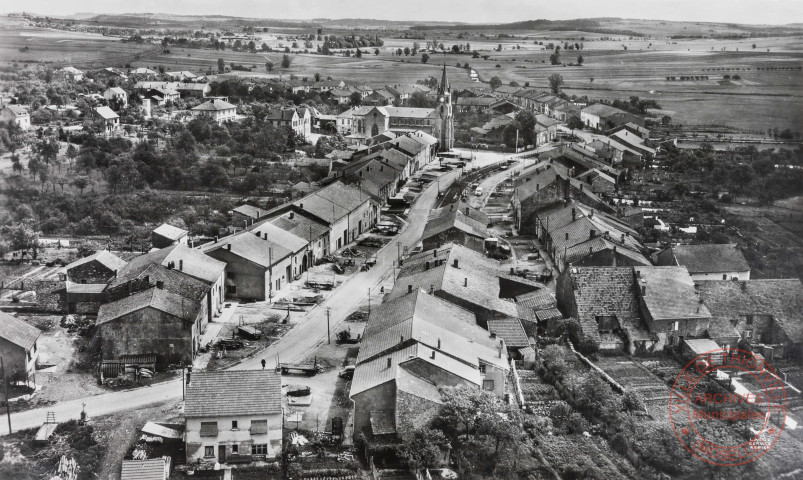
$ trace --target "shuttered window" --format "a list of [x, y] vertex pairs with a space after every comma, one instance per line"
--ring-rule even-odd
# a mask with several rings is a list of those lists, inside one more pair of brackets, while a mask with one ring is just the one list
[[217, 422], [202, 422], [201, 424], [200, 435], [203, 436], [216, 437], [218, 434], [218, 429]]
[[251, 422], [250, 431], [251, 435], [255, 435], [266, 434], [268, 433], [267, 420], [252, 420]]

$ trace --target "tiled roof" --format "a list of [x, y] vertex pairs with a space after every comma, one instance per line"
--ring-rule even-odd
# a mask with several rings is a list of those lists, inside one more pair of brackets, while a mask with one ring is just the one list
[[504, 339], [507, 346], [516, 348], [529, 346], [529, 341], [519, 318], [506, 318], [504, 319], [494, 319], [488, 320], [488, 329], [491, 333], [495, 333], [500, 338]]
[[482, 96], [480, 97], [460, 97], [456, 100], [455, 105], [460, 106], [472, 106], [487, 107], [497, 102], [497, 100], [495, 97], [487, 96]]
[[115, 119], [119, 117], [115, 112], [108, 107], [104, 106], [94, 108], [96, 113], [105, 119]]
[[[395, 298], [407, 294], [407, 284], [428, 291], [432, 285], [435, 291], [441, 291], [482, 308], [509, 316], [516, 316], [517, 312], [515, 303], [500, 298], [500, 287], [498, 279], [502, 275], [497, 262], [461, 245], [449, 244], [438, 249], [438, 256], [434, 257], [431, 250], [414, 255], [406, 259], [389, 298]], [[458, 268], [454, 267], [454, 260], [458, 260]], [[426, 269], [426, 262], [430, 262], [430, 269]]]
[[803, 342], [803, 286], [798, 279], [771, 279], [767, 280], [732, 281], [697, 281], [698, 290], [703, 301], [710, 311], [712, 316], [730, 321], [745, 315], [772, 315], [773, 319], [793, 342]]
[[555, 319], [559, 319], [563, 318], [563, 314], [556, 308], [550, 308], [546, 309], [538, 310], [535, 313], [538, 322], [542, 322]]
[[422, 143], [415, 140], [406, 135], [397, 138], [393, 140], [389, 143], [411, 156], [415, 156], [416, 155], [426, 148]]
[[436, 109], [428, 108], [404, 107], [400, 107], [386, 106], [388, 107], [383, 107], [390, 117], [407, 118], [426, 118], [432, 116]]
[[355, 210], [370, 199], [367, 194], [361, 194], [358, 188], [346, 185], [341, 182], [335, 182], [292, 203], [297, 206], [317, 217], [328, 222], [334, 222], [347, 215]]
[[166, 255], [161, 262], [162, 267], [168, 267], [172, 262], [172, 268], [185, 274], [211, 284], [216, 282], [224, 272], [226, 264], [203, 254], [201, 250], [190, 248], [182, 243], [165, 248]]
[[258, 219], [267, 213], [267, 211], [250, 205], [245, 204], [237, 207], [232, 210], [232, 211], [254, 219]]
[[119, 87], [110, 87], [108, 90], [115, 94], [121, 95], [120, 94], [126, 95], [126, 91]]
[[148, 277], [151, 287], [161, 281], [166, 291], [179, 295], [192, 301], [201, 301], [210, 289], [209, 284], [202, 280], [194, 278], [175, 269], [169, 269], [157, 263], [146, 262], [142, 263], [133, 263], [138, 257], [119, 272], [117, 277], [110, 282], [109, 288], [118, 291], [125, 284], [135, 279], [143, 280]]
[[268, 219], [254, 225], [249, 231], [263, 238], [267, 235], [267, 239], [280, 245], [295, 253], [300, 251], [307, 247], [308, 241], [305, 237], [303, 238], [291, 233], [272, 223]]
[[283, 121], [288, 122], [293, 120], [293, 117], [297, 115], [297, 111], [292, 108], [280, 108], [276, 109], [271, 109], [266, 117], [267, 120], [279, 121]]
[[490, 235], [487, 228], [487, 223], [483, 223], [468, 216], [460, 209], [454, 209], [456, 210], [446, 211], [435, 217], [429, 219], [425, 226], [422, 239], [426, 240], [438, 235], [452, 228], [456, 228], [464, 232], [479, 238], [488, 238]]
[[594, 104], [587, 107], [583, 108], [581, 112], [589, 114], [598, 116], [602, 118], [607, 116], [624, 113], [626, 112], [611, 106], [603, 104]]
[[[579, 262], [588, 256], [601, 251], [606, 250], [612, 251], [615, 250], [617, 254], [626, 257], [636, 263], [645, 266], [651, 266], [652, 262], [640, 252], [632, 250], [626, 245], [614, 242], [603, 236], [598, 236], [593, 238], [566, 248], [564, 260], [569, 263]], [[559, 252], [562, 257], [564, 252]]]
[[488, 216], [480, 210], [469, 206], [469, 203], [461, 200], [459, 200], [451, 204], [439, 208], [430, 210], [428, 221], [443, 215], [448, 215], [456, 210], [463, 212], [468, 217], [478, 222], [483, 226], [487, 226], [490, 221]]
[[711, 318], [711, 316], [707, 308], [701, 301], [688, 270], [682, 266], [672, 266], [658, 267], [652, 266], [650, 267], [633, 267], [638, 276], [637, 280], [640, 284], [639, 288], [646, 286], [646, 294], [641, 297], [652, 319]]
[[29, 115], [28, 111], [23, 108], [23, 107], [16, 105], [6, 105], [3, 107], [16, 116], [25, 116]]
[[154, 229], [153, 232], [167, 239], [175, 241], [180, 239], [187, 235], [188, 231], [165, 223]]
[[37, 328], [4, 312], [0, 312], [0, 337], [26, 350], [30, 350], [42, 332]]
[[708, 337], [714, 339], [734, 337], [738, 339], [741, 337], [739, 332], [728, 319], [715, 316], [710, 321], [707, 330]]
[[222, 239], [215, 243], [203, 246], [203, 251], [208, 254], [217, 250], [224, 250], [251, 262], [264, 268], [268, 268], [276, 264], [293, 253], [291, 250], [281, 245], [270, 240], [265, 240], [247, 231], [244, 231]]
[[327, 233], [328, 229], [326, 225], [295, 212], [288, 212], [270, 219], [269, 221], [280, 228], [302, 238], [308, 238], [314, 241]]
[[169, 476], [169, 463], [163, 457], [158, 459], [136, 460], [123, 460], [121, 471], [120, 480], [166, 480]]
[[681, 245], [670, 247], [671, 253], [674, 260], [674, 265], [684, 265], [691, 274], [700, 273], [715, 273], [749, 271], [750, 267], [736, 244], [706, 244], [702, 245]]
[[68, 272], [74, 268], [92, 261], [96, 261], [111, 271], [116, 271], [122, 269], [126, 264], [126, 262], [107, 250], [101, 250], [91, 255], [75, 261], [63, 268]]
[[436, 385], [428, 381], [409, 373], [404, 367], [397, 370], [396, 385], [397, 390], [440, 404], [442, 402], [440, 393]]
[[426, 132], [418, 130], [418, 131], [407, 134], [408, 137], [421, 143], [426, 146], [431, 146], [437, 144], [439, 140], [435, 137]]
[[281, 383], [281, 376], [271, 370], [228, 370], [211, 372], [192, 372], [191, 382], [187, 387], [184, 414], [188, 418], [207, 417], [246, 416], [278, 414], [282, 412]]
[[192, 108], [193, 111], [218, 111], [236, 109], [236, 106], [225, 101], [218, 99], [212, 99], [197, 106]]
[[183, 297], [163, 289], [155, 287], [103, 305], [99, 309], [96, 325], [101, 325], [112, 321], [124, 315], [149, 307], [183, 319], [190, 322], [194, 321], [199, 310], [199, 304]]

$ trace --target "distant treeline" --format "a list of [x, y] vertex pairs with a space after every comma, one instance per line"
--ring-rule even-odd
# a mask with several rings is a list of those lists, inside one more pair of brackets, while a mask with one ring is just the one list
[[413, 26], [409, 28], [413, 30], [502, 30], [536, 30], [559, 31], [582, 31], [594, 33], [635, 36], [645, 36], [644, 33], [627, 30], [623, 30], [603, 28], [598, 20], [594, 19], [586, 19], [564, 20], [555, 21], [542, 19], [502, 24], [450, 25], [429, 25]]

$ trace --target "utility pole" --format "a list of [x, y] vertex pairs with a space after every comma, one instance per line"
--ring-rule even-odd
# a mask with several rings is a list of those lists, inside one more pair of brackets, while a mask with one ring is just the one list
[[330, 309], [327, 308], [326, 312], [327, 318], [327, 332], [328, 344], [331, 344], [330, 327]]
[[10, 403], [9, 398], [7, 381], [5, 371], [3, 357], [0, 357], [0, 369], [2, 369], [2, 377], [4, 389], [6, 403], [7, 417], [8, 421], [9, 433], [10, 435], [12, 432], [11, 420], [10, 413]]
[[182, 360], [181, 364], [182, 370], [182, 400], [185, 400], [185, 394], [186, 376], [186, 372], [183, 360]]
[[368, 302], [369, 310], [368, 312], [370, 316], [371, 310], [371, 289], [369, 286], [368, 291]]
[[401, 260], [401, 246], [400, 242], [397, 242], [397, 260]]

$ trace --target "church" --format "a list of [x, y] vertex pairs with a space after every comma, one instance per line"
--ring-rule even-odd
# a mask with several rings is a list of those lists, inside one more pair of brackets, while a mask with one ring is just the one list
[[451, 94], [444, 64], [441, 81], [437, 90], [437, 99], [438, 105], [434, 108], [425, 108], [382, 106], [365, 106], [352, 108], [338, 115], [338, 125], [345, 125], [346, 140], [353, 145], [369, 145], [376, 142], [375, 138], [384, 135], [390, 137], [418, 131], [423, 131], [437, 138], [439, 142], [439, 151], [449, 151], [454, 145], [453, 108]]

